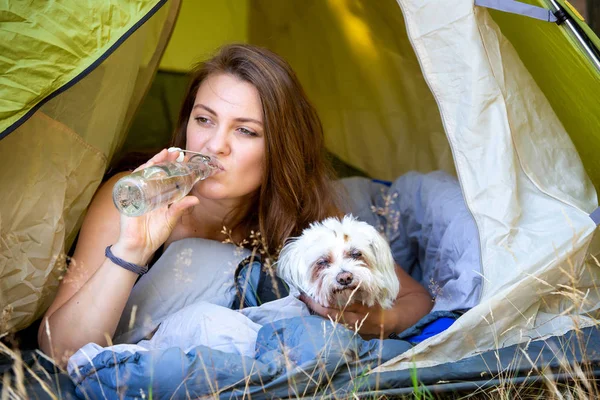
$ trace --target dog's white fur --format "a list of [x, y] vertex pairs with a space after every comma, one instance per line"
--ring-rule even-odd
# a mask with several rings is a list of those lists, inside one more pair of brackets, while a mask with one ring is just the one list
[[391, 308], [400, 290], [400, 284], [395, 271], [395, 266], [390, 247], [384, 237], [372, 226], [347, 214], [342, 220], [333, 217], [312, 224], [302, 232], [301, 236], [289, 240], [282, 249], [277, 266], [278, 275], [290, 285], [295, 287], [311, 297], [320, 304], [327, 307], [341, 307], [358, 302], [370, 307], [377, 303], [383, 308]]

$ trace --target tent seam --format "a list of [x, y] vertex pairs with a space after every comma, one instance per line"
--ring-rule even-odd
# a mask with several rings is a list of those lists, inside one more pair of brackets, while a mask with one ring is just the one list
[[105, 165], [108, 163], [108, 159], [104, 153], [101, 150], [85, 141], [83, 138], [72, 129], [63, 123], [53, 118], [49, 115], [43, 111], [39, 110], [40, 117], [48, 120], [52, 124], [58, 124], [65, 129], [62, 130], [65, 131], [77, 141], [81, 145], [87, 149], [95, 153]]
[[45, 104], [52, 99], [68, 90], [94, 70], [104, 61], [126, 40], [151, 18], [160, 9], [166, 4], [168, 0], [158, 0], [156, 4], [141, 18], [124, 33], [107, 49], [82, 71], [61, 86], [50, 93], [40, 100], [36, 105], [32, 106], [30, 110], [0, 133], [0, 141], [13, 132], [30, 118]]

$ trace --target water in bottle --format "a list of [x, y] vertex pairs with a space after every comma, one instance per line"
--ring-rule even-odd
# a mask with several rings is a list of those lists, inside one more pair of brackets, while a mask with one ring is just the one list
[[123, 214], [131, 217], [140, 216], [161, 206], [173, 203], [187, 195], [198, 181], [205, 179], [218, 170], [210, 161], [209, 157], [202, 155], [194, 155], [186, 162], [167, 162], [153, 165], [122, 178], [116, 183], [113, 189], [113, 201], [118, 210]]

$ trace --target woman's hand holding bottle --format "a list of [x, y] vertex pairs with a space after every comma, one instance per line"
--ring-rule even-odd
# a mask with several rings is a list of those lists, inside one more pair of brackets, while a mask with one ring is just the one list
[[[121, 214], [120, 221], [120, 233], [118, 241], [113, 246], [113, 252], [125, 254], [129, 257], [128, 261], [138, 264], [146, 264], [155, 251], [167, 240], [177, 222], [185, 210], [198, 204], [199, 200], [193, 196], [188, 195], [171, 204], [160, 206], [153, 210], [136, 217], [131, 217]], [[134, 172], [144, 169], [156, 164], [175, 161], [179, 155], [179, 152], [168, 152], [165, 148], [146, 163], [137, 168]]]

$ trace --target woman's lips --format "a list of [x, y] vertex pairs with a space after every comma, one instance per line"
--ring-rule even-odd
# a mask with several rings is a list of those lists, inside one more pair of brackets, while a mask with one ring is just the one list
[[223, 171], [225, 170], [221, 163], [214, 157], [210, 157], [209, 165], [221, 171]]

